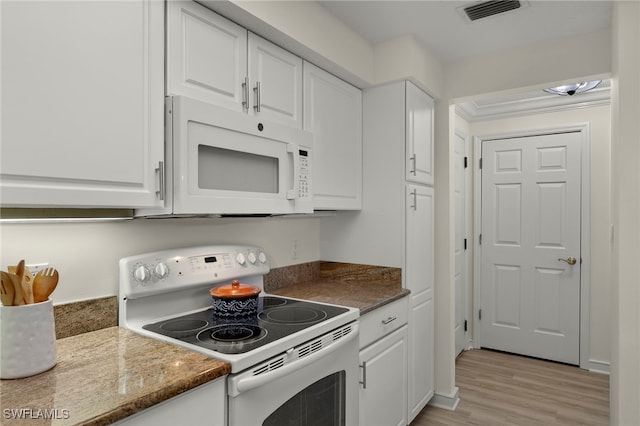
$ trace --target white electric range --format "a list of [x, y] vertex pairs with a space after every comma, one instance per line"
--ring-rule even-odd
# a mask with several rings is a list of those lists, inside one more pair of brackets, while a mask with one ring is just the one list
[[[324, 425], [357, 424], [358, 376], [358, 309], [264, 294], [264, 275], [269, 272], [268, 256], [260, 247], [245, 245], [214, 245], [165, 250], [120, 259], [119, 325], [135, 332], [194, 350], [230, 363], [232, 372], [227, 379], [229, 425], [265, 424], [305, 424], [311, 416]], [[228, 284], [235, 279], [261, 288], [257, 314], [237, 321], [222, 321], [214, 318], [210, 289], [215, 286]], [[319, 410], [316, 414], [309, 405], [313, 399]]]

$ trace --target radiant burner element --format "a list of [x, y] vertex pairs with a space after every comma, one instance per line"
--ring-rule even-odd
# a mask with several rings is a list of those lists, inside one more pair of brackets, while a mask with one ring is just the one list
[[213, 341], [218, 342], [227, 342], [242, 341], [252, 339], [258, 340], [266, 336], [266, 331], [259, 326], [247, 324], [232, 324], [228, 325], [224, 325], [201, 331], [196, 337], [198, 341], [209, 342]]
[[287, 307], [273, 308], [264, 311], [259, 314], [260, 319], [270, 322], [282, 324], [301, 324], [314, 323], [322, 320], [327, 317], [327, 313], [323, 311], [309, 307], [293, 307], [285, 306]]
[[177, 332], [183, 332], [190, 333], [195, 332], [207, 326], [209, 322], [202, 320], [176, 319], [164, 323], [159, 327], [163, 330], [174, 333]]

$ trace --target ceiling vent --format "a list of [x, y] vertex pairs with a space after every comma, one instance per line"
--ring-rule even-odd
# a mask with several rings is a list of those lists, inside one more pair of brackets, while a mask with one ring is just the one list
[[522, 6], [521, 2], [517, 0], [492, 0], [490, 1], [485, 1], [464, 7], [463, 10], [467, 17], [472, 21], [474, 21], [492, 16], [502, 13], [518, 9]]

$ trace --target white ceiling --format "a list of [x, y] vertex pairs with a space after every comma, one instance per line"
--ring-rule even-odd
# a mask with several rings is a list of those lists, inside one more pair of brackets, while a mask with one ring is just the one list
[[374, 44], [392, 39], [402, 35], [412, 34], [433, 54], [444, 64], [553, 39], [596, 32], [611, 28], [611, 1], [579, 0], [521, 0], [523, 6], [519, 9], [472, 22], [468, 20], [460, 8], [478, 1], [438, 0], [392, 1], [386, 0], [325, 0], [318, 3], [359, 34]]
[[[475, 57], [555, 39], [592, 33], [611, 29], [611, 1], [581, 0], [521, 0], [522, 8], [472, 22], [459, 9], [479, 1], [434, 0], [392, 1], [386, 0], [326, 0], [318, 2], [344, 23], [373, 44], [383, 42], [410, 33], [444, 64], [461, 61]], [[477, 100], [457, 105], [458, 112], [469, 121], [477, 121], [505, 116], [512, 116], [600, 104], [609, 102], [609, 84], [605, 81], [597, 90], [570, 97], [548, 94], [542, 91], [530, 91]]]

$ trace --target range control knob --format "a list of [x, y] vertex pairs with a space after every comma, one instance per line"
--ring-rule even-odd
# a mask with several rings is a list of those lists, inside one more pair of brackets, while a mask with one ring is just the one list
[[151, 275], [149, 270], [145, 265], [141, 265], [137, 267], [136, 267], [133, 274], [136, 281], [141, 282], [139, 283], [144, 283], [148, 281]]
[[255, 264], [255, 263], [257, 259], [255, 253], [251, 252], [248, 255], [248, 260], [251, 264]]
[[169, 272], [168, 266], [165, 263], [161, 262], [155, 266], [154, 270], [154, 274], [160, 279], [166, 278]]
[[244, 254], [242, 253], [238, 253], [236, 256], [236, 260], [241, 266], [245, 264], [246, 262], [246, 258]]
[[260, 251], [258, 255], [258, 259], [261, 263], [265, 264], [267, 259], [264, 252]]

